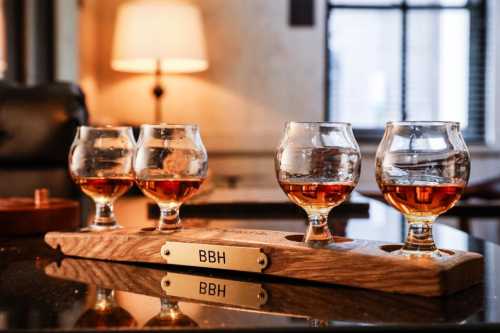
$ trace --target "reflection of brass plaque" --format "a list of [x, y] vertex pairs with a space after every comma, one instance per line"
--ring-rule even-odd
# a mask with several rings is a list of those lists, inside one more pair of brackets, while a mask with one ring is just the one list
[[172, 273], [167, 273], [162, 279], [161, 286], [168, 296], [211, 302], [244, 307], [259, 308], [267, 302], [267, 292], [263, 289], [261, 284], [206, 277]]
[[168, 264], [184, 265], [191, 266], [233, 270], [249, 272], [261, 272], [268, 264], [267, 256], [258, 248], [231, 246], [214, 245], [194, 243], [173, 242], [167, 241], [161, 249], [161, 257], [166, 260]]

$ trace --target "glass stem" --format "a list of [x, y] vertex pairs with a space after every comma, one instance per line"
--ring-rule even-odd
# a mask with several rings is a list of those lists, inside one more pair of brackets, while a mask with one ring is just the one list
[[403, 251], [418, 254], [423, 254], [435, 252], [437, 248], [434, 241], [432, 232], [432, 228], [435, 218], [436, 217], [423, 217], [405, 216], [407, 220], [409, 227], [407, 238], [404, 245], [402, 249]]
[[170, 301], [168, 297], [164, 296], [162, 297], [160, 297], [161, 307], [161, 311], [169, 311], [171, 310], [178, 311], [179, 307], [177, 302], [173, 301]]
[[160, 231], [171, 231], [176, 230], [181, 228], [181, 222], [179, 214], [179, 206], [160, 206], [160, 218], [159, 223], [157, 229]]
[[94, 226], [99, 228], [100, 227], [105, 228], [114, 227], [117, 225], [112, 202], [107, 202], [105, 203], [96, 203], [96, 212], [94, 222]]
[[162, 296], [164, 297], [160, 297], [161, 307], [159, 315], [159, 317], [164, 319], [165, 320], [176, 320], [181, 313], [180, 309], [177, 302], [173, 301], [170, 301], [167, 296]]
[[332, 241], [333, 237], [328, 227], [328, 213], [312, 213], [308, 215], [309, 224], [307, 232], [305, 238], [305, 243], [312, 245], [321, 245], [326, 244]]

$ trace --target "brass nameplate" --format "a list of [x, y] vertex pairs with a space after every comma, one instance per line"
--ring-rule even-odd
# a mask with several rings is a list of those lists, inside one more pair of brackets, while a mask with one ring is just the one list
[[266, 303], [268, 298], [267, 292], [262, 288], [261, 284], [206, 277], [172, 273], [168, 273], [162, 278], [161, 285], [163, 291], [169, 296], [222, 304], [257, 309]]
[[168, 264], [182, 265], [200, 267], [234, 270], [248, 272], [262, 272], [266, 267], [268, 263], [267, 256], [258, 248], [231, 246], [192, 243], [174, 242], [168, 241], [161, 247], [161, 257], [166, 260]]

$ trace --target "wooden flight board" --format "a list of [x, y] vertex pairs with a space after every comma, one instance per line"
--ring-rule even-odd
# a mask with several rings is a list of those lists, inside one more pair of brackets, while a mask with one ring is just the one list
[[52, 248], [59, 248], [64, 255], [115, 261], [181, 265], [219, 269], [225, 269], [271, 275], [389, 292], [427, 296], [441, 296], [451, 294], [482, 282], [483, 276], [483, 258], [480, 254], [453, 250], [443, 250], [447, 254], [438, 259], [395, 256], [390, 252], [400, 248], [401, 244], [391, 244], [382, 242], [336, 238], [334, 243], [322, 248], [312, 248], [301, 242], [302, 236], [288, 232], [245, 229], [185, 228], [171, 234], [164, 234], [144, 229], [123, 229], [101, 232], [51, 232], [45, 235], [45, 240]]

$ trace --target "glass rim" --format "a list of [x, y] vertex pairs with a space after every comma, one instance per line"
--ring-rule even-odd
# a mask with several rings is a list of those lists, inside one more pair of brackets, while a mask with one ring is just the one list
[[132, 127], [130, 126], [120, 126], [108, 125], [98, 126], [86, 125], [82, 125], [77, 127], [79, 128], [77, 129], [96, 130], [125, 130], [130, 129], [131, 131]]
[[286, 121], [285, 125], [295, 124], [304, 125], [312, 125], [331, 126], [331, 127], [338, 126], [345, 126], [349, 127], [352, 126], [350, 122], [338, 122], [318, 121], [309, 122], [303, 121]]
[[386, 122], [386, 126], [416, 126], [420, 125], [435, 126], [443, 126], [447, 125], [456, 126], [460, 127], [460, 122], [454, 121], [388, 121], [390, 122]]
[[162, 123], [158, 124], [143, 124], [139, 127], [144, 128], [191, 128], [198, 128], [198, 125], [194, 123], [178, 124], [179, 123], [171, 124], [165, 123]]

